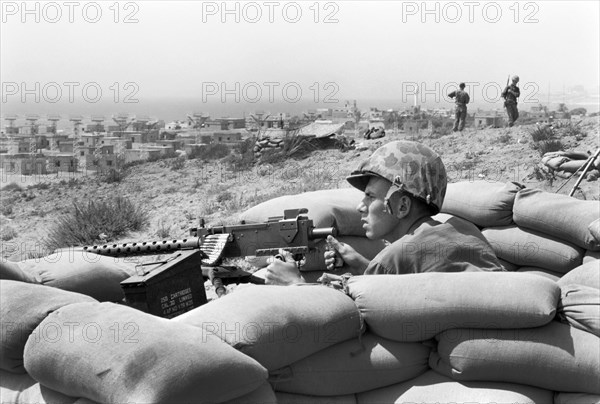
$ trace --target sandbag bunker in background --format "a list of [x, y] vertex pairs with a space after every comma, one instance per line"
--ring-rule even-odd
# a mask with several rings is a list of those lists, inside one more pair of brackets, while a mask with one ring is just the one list
[[[92, 270], [85, 276], [69, 267], [64, 268], [9, 265], [14, 281], [0, 280], [3, 325], [0, 349], [0, 401], [70, 403], [112, 402], [361, 403], [414, 402], [488, 402], [585, 403], [600, 402], [598, 338], [600, 278], [597, 243], [597, 204], [531, 190], [516, 184], [472, 183], [450, 184], [441, 220], [465, 220], [492, 235], [508, 226], [514, 244], [525, 245], [526, 259], [490, 236], [490, 245], [513, 273], [465, 273], [354, 277], [348, 284], [348, 293], [314, 285], [287, 287], [249, 286], [168, 321], [119, 305], [98, 302], [119, 300], [118, 282], [128, 276], [126, 267], [110, 272], [109, 288], [91, 288]], [[345, 236], [366, 239], [359, 231], [360, 219], [355, 210], [361, 194], [349, 191], [337, 200], [338, 208], [315, 213], [317, 226], [337, 225], [348, 230]], [[550, 228], [539, 215], [559, 212], [564, 225]], [[293, 198], [288, 200], [289, 206], [270, 207], [271, 211], [300, 207]], [[304, 205], [320, 195], [319, 191], [305, 194]], [[540, 200], [553, 202], [555, 207], [539, 210]], [[63, 347], [56, 338], [59, 334], [73, 342]], [[569, 254], [557, 249], [557, 241], [570, 248]], [[531, 243], [544, 247], [532, 255]], [[549, 261], [543, 251], [558, 253]], [[4, 327], [6, 318], [19, 327]], [[0, 278], [9, 272], [0, 266]], [[528, 200], [539, 208], [529, 209]]]

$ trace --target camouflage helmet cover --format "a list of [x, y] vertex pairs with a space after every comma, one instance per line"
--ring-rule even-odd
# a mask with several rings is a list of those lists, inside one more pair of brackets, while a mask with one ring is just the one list
[[519, 77], [518, 75], [514, 75], [512, 78], [512, 81], [515, 82], [519, 82]]
[[[416, 142], [406, 141], [395, 141], [386, 144], [378, 149], [354, 171], [346, 180], [354, 187], [364, 191], [370, 178], [374, 176], [380, 177], [389, 181], [394, 185], [389, 189], [394, 188], [405, 191], [417, 198], [422, 200], [433, 208], [436, 213], [440, 211], [445, 196], [447, 185], [447, 177], [445, 168], [439, 155], [427, 146]], [[389, 191], [386, 200], [390, 195]]]

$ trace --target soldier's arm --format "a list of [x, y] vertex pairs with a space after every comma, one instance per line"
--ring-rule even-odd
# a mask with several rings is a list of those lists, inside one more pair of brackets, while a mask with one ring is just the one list
[[449, 92], [448, 97], [453, 98], [456, 96], [456, 91], [454, 91], [450, 93]]

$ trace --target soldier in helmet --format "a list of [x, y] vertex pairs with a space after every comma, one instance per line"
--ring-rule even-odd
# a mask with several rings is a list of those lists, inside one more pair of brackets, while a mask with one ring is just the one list
[[[332, 249], [324, 254], [328, 270], [334, 270], [335, 257], [341, 257], [344, 263], [344, 271], [353, 274], [399, 274], [429, 272], [490, 271], [502, 270], [499, 262], [485, 238], [473, 224], [459, 220], [442, 223], [431, 218], [440, 211], [446, 191], [447, 179], [445, 168], [439, 155], [423, 144], [407, 141], [395, 141], [386, 144], [378, 149], [347, 178], [350, 184], [364, 192], [364, 196], [357, 208], [360, 212], [367, 239], [385, 239], [389, 244], [371, 261], [362, 256], [349, 245], [341, 242], [330, 236], [328, 242]], [[305, 282], [295, 264], [276, 260], [268, 266], [265, 276], [266, 283], [284, 285]]]
[[469, 94], [464, 90], [465, 86], [465, 83], [459, 83], [459, 90], [449, 93], [448, 96], [455, 99], [456, 108], [455, 111], [455, 121], [453, 131], [462, 131], [464, 128], [467, 115], [467, 105], [470, 101]]
[[507, 111], [509, 119], [509, 127], [512, 127], [519, 116], [517, 105], [518, 103], [518, 99], [520, 96], [520, 90], [517, 84], [519, 81], [519, 77], [515, 75], [511, 80], [511, 84], [507, 86], [501, 94], [501, 95], [505, 100], [504, 105]]

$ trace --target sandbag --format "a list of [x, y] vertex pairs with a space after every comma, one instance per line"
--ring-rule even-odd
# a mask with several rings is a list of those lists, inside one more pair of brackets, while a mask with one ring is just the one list
[[588, 228], [600, 215], [600, 209], [598, 201], [588, 201], [580, 200], [564, 195], [542, 191], [538, 189], [523, 189], [516, 194], [513, 210], [513, 220], [517, 226], [552, 236], [558, 239], [568, 241], [582, 248], [596, 251], [600, 250], [600, 241], [595, 239]]
[[584, 251], [582, 248], [563, 240], [528, 229], [523, 229], [516, 226], [505, 226], [507, 227], [485, 228], [482, 232], [499, 258], [521, 266], [529, 266], [538, 267], [563, 274], [582, 264]]
[[271, 386], [268, 382], [264, 382], [259, 388], [241, 397], [236, 398], [221, 404], [278, 404], [277, 399], [273, 390]]
[[20, 262], [21, 267], [27, 272], [39, 276], [43, 285], [51, 286], [61, 289], [88, 295], [99, 301], [122, 301], [125, 297], [120, 282], [135, 274], [135, 263], [125, 263], [124, 260], [85, 252], [81, 250], [63, 250], [42, 258], [27, 260]]
[[554, 170], [559, 170], [563, 164], [564, 164], [570, 161], [571, 160], [567, 157], [563, 156], [556, 156], [558, 157], [554, 157], [547, 159], [542, 159], [542, 162], [547, 166], [553, 169]]
[[516, 272], [536, 275], [544, 277], [556, 282], [560, 279], [563, 274], [547, 270], [543, 268], [533, 267], [519, 267]]
[[517, 271], [520, 267], [517, 265], [507, 261], [503, 260], [499, 258], [498, 260], [505, 271], [509, 271], [512, 272]]
[[28, 338], [37, 326], [52, 312], [62, 307], [73, 303], [88, 302], [96, 301], [88, 296], [72, 292], [65, 291], [47, 286], [0, 279], [0, 316], [2, 320], [0, 342], [0, 368], [15, 373], [26, 373], [23, 364], [23, 351]]
[[[597, 243], [600, 243], [600, 219], [597, 219], [591, 223], [588, 227], [588, 229], [591, 234], [594, 238]], [[600, 159], [597, 160], [600, 161]]]
[[581, 393], [571, 393], [557, 392], [554, 397], [554, 404], [600, 404], [600, 395]]
[[217, 300], [176, 317], [172, 321], [204, 328], [205, 332], [217, 335], [232, 346], [255, 359], [269, 370], [279, 369], [328, 347], [352, 338], [357, 338], [362, 332], [360, 315], [353, 301], [342, 292], [320, 285], [306, 285], [278, 286], [254, 285], [238, 290]]
[[590, 261], [572, 270], [563, 276], [557, 283], [562, 288], [570, 284], [583, 285], [600, 289], [600, 262], [596, 261]]
[[574, 327], [592, 333], [600, 338], [600, 289], [576, 284], [561, 285], [561, 298], [558, 305], [557, 315], [560, 320]]
[[21, 269], [18, 263], [5, 261], [0, 261], [0, 280], [10, 280], [23, 282], [30, 283], [41, 283], [41, 278], [37, 277], [33, 274], [27, 273]]
[[362, 226], [360, 213], [356, 209], [363, 197], [363, 193], [354, 188], [341, 188], [343, 189], [322, 190], [278, 197], [262, 203], [251, 208], [242, 213], [241, 219], [249, 223], [265, 222], [269, 217], [278, 216], [283, 216], [284, 209], [304, 208], [308, 209], [307, 217], [312, 220], [315, 227], [336, 227], [339, 235], [365, 236], [365, 231]]
[[15, 374], [0, 369], [0, 403], [7, 404], [73, 404], [79, 399], [76, 397], [70, 397], [50, 389], [41, 385], [27, 374]]
[[[600, 261], [600, 251], [593, 251], [587, 250], [583, 258], [583, 263], [585, 264], [591, 261], [596, 261], [597, 263], [599, 259]], [[600, 264], [599, 262], [599, 266], [600, 268]]]
[[275, 392], [278, 404], [356, 404], [356, 399], [355, 395], [333, 396], [324, 397], [320, 396], [308, 395], [304, 395], [280, 392]]
[[226, 401], [254, 391], [266, 381], [267, 372], [259, 363], [237, 351], [216, 337], [200, 328], [178, 323], [141, 312], [129, 307], [110, 303], [77, 303], [58, 309], [41, 322], [27, 342], [24, 355], [26, 371], [43, 385], [67, 395], [82, 397], [102, 403], [171, 403], [180, 402], [209, 403]]
[[567, 172], [574, 173], [581, 169], [586, 163], [586, 160], [572, 160], [564, 162], [560, 166], [560, 170]]
[[552, 403], [552, 392], [534, 387], [510, 383], [486, 382], [469, 381], [459, 383], [447, 377], [430, 370], [417, 378], [391, 386], [374, 390], [356, 395], [358, 404], [389, 403], [407, 404], [412, 403], [515, 403]]
[[458, 329], [446, 331], [436, 336], [438, 343], [438, 352], [432, 352], [430, 359], [430, 367], [440, 373], [460, 381], [491, 381], [521, 383], [551, 390], [569, 392], [600, 393], [600, 379], [597, 374], [600, 367], [600, 339], [592, 334], [561, 323], [556, 320], [543, 327], [515, 330]]
[[532, 275], [504, 272], [462, 272], [460, 273], [430, 273], [397, 275], [356, 276], [349, 279], [348, 286], [349, 294], [354, 300], [371, 332], [385, 338], [397, 341], [424, 341], [447, 329], [464, 327], [481, 328], [517, 328], [543, 326], [553, 319], [560, 293], [558, 285], [553, 281]]
[[367, 333], [360, 340], [356, 339], [346, 341], [323, 350], [281, 369], [270, 372], [270, 380], [275, 390], [291, 393], [324, 396], [337, 396], [357, 393], [397, 383], [414, 378], [428, 369], [428, 362], [430, 347], [417, 342], [396, 342], [379, 337], [373, 334]]
[[520, 184], [511, 182], [507, 183], [480, 181], [468, 181], [448, 184], [447, 190], [441, 210], [442, 213], [446, 213], [461, 217], [471, 222], [480, 227], [484, 227], [505, 226], [513, 224], [513, 203], [517, 192], [524, 187]]

